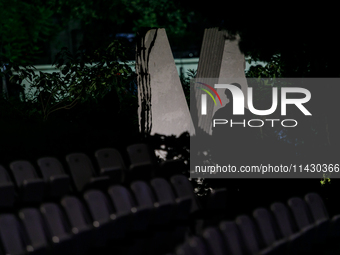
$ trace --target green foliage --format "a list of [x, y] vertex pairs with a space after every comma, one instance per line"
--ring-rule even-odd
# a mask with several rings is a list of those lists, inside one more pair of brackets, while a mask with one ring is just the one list
[[84, 46], [91, 51], [112, 42], [113, 37], [118, 33], [135, 32], [144, 27], [165, 27], [172, 46], [179, 47], [184, 47], [184, 45], [189, 45], [198, 38], [193, 31], [196, 30], [191, 27], [191, 23], [199, 19], [194, 12], [182, 8], [179, 2], [160, 1], [148, 0], [126, 1], [115, 1], [105, 0], [91, 1], [87, 0], [83, 1], [77, 0], [73, 1], [65, 0], [33, 0], [31, 1], [19, 0], [8, 1], [0, 0], [0, 58], [8, 59], [21, 65], [34, 64], [44, 49], [44, 44], [55, 40], [60, 32], [69, 26], [72, 26], [74, 20], [81, 23], [81, 37], [77, 38], [77, 42]]
[[37, 59], [37, 55], [43, 51], [39, 45], [43, 42], [50, 40], [60, 31], [61, 27], [57, 24], [54, 23], [53, 18], [54, 11], [53, 10], [53, 1], [45, 1], [37, 0], [30, 3], [26, 1], [18, 0], [8, 1], [0, 0], [0, 15], [1, 19], [0, 28], [0, 59], [3, 58], [8, 59], [12, 62], [20, 63], [21, 65], [28, 64], [32, 64], [35, 59]]
[[[278, 78], [282, 77], [282, 70], [284, 69], [284, 65], [281, 58], [279, 54], [272, 56], [265, 66], [258, 65], [256, 66], [251, 66], [247, 72], [246, 73], [246, 77], [251, 78], [261, 78], [265, 77]], [[249, 65], [253, 61], [258, 61], [258, 59], [254, 59], [250, 58], [248, 61]]]
[[331, 178], [330, 180], [329, 175], [327, 178], [326, 174], [323, 174], [323, 179], [320, 180], [321, 186], [325, 185], [328, 180], [329, 184], [331, 182]]
[[[46, 73], [40, 72], [38, 74], [33, 66], [20, 67], [16, 64], [11, 63], [8, 67], [10, 77], [10, 81], [17, 82], [21, 84], [24, 79], [29, 82], [29, 92], [26, 98], [26, 102], [18, 103], [16, 105], [27, 105], [20, 109], [23, 115], [30, 116], [42, 119], [46, 121], [50, 114], [63, 109], [69, 110], [79, 103], [92, 102], [96, 103], [101, 100], [109, 91], [114, 90], [118, 97], [118, 112], [122, 111], [124, 107], [129, 107], [125, 105], [133, 100], [136, 101], [136, 93], [134, 83], [135, 76], [126, 62], [124, 48], [119, 42], [115, 41], [105, 49], [98, 50], [91, 54], [86, 54], [80, 49], [74, 56], [65, 48], [58, 53], [54, 64], [61, 72]], [[11, 72], [12, 67], [16, 73]], [[33, 107], [26, 107], [29, 105]]]
[[83, 1], [78, 0], [72, 1], [64, 0], [60, 0], [56, 6], [55, 11], [57, 19], [64, 25], [69, 23], [69, 21], [79, 21], [81, 25], [81, 31], [82, 37], [80, 44], [92, 51], [104, 45], [111, 43], [116, 33], [131, 32], [131, 29], [133, 17], [126, 9], [125, 4], [121, 1], [102, 0], [92, 1], [87, 0]]
[[190, 109], [190, 83], [191, 79], [195, 78], [196, 76], [197, 70], [192, 69], [188, 69], [187, 73], [187, 77], [186, 78], [183, 74], [179, 76], [182, 84], [182, 86], [185, 96], [189, 109]]
[[118, 26], [119, 25], [124, 23], [124, 19], [120, 19], [127, 14], [127, 12], [124, 7], [123, 3], [121, 1], [101, 0], [96, 1], [86, 0], [75, 0], [71, 1], [67, 0], [63, 0], [55, 1], [55, 11], [60, 17], [63, 22], [67, 22], [70, 20], [82, 20], [85, 24], [89, 24], [95, 20], [101, 20], [99, 19], [116, 22]]
[[187, 26], [187, 18], [184, 14], [173, 1], [169, 1], [163, 0], [159, 1], [151, 0], [137, 0], [133, 1], [123, 1], [129, 13], [136, 15], [133, 22], [134, 26], [133, 31], [136, 32], [143, 27], [165, 27], [168, 34], [181, 35], [183, 36], [185, 34]]
[[[253, 104], [256, 109], [270, 109], [272, 102], [272, 88], [276, 87], [278, 91], [278, 95], [280, 95], [280, 91], [282, 86], [289, 86], [286, 81], [283, 85], [283, 80], [281, 80], [284, 67], [281, 57], [279, 54], [272, 56], [265, 66], [260, 65], [252, 66], [249, 69], [245, 74], [247, 78], [248, 87], [252, 87], [253, 91]], [[261, 127], [261, 137], [271, 137], [275, 139], [278, 133], [282, 131], [280, 127], [269, 128], [271, 129], [264, 128], [263, 130]], [[280, 118], [280, 116], [275, 113], [271, 114], [268, 118]], [[249, 65], [252, 61], [257, 61], [260, 59], [249, 59], [248, 61]], [[278, 106], [281, 102], [280, 96], [278, 99]]]
[[[92, 42], [98, 41], [101, 43], [93, 44], [92, 50], [103, 45], [107, 45], [113, 41], [106, 38], [112, 33], [112, 29], [124, 23], [127, 12], [124, 9], [120, 1], [109, 1], [105, 0], [99, 1], [92, 1], [44, 0], [35, 0], [31, 1], [19, 0], [8, 1], [0, 0], [0, 15], [1, 19], [0, 26], [0, 58], [8, 59], [21, 65], [33, 64], [35, 60], [39, 59], [39, 54], [43, 52], [43, 43], [51, 41], [68, 25], [70, 21], [80, 20], [83, 26], [84, 31], [93, 30], [87, 37], [91, 37]], [[105, 21], [109, 27], [98, 26], [97, 20]]]

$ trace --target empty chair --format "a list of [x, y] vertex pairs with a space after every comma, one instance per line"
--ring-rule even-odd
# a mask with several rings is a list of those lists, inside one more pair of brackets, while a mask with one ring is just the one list
[[[157, 220], [153, 221], [163, 225], [167, 224], [167, 228], [171, 230], [171, 235], [168, 239], [172, 240], [172, 245], [174, 245], [178, 242], [182, 242], [185, 237], [185, 233], [188, 228], [188, 221], [191, 210], [192, 197], [188, 195], [183, 195], [176, 198], [175, 194], [170, 183], [166, 180], [162, 178], [153, 178], [150, 183], [156, 197], [156, 219]], [[170, 246], [171, 244], [169, 241], [168, 243]]]
[[[26, 248], [25, 237], [23, 236], [23, 232], [18, 220], [13, 214], [1, 214], [0, 217], [0, 243], [1, 243], [4, 250], [5, 254], [14, 254], [18, 255], [22, 254], [26, 254]], [[27, 246], [28, 250], [33, 250], [28, 248]]]
[[111, 148], [103, 148], [105, 149], [98, 150], [95, 152], [95, 156], [97, 160], [100, 170], [100, 175], [105, 175], [109, 176], [113, 184], [114, 183], [122, 183], [124, 180], [124, 175], [126, 171], [126, 168], [123, 160], [118, 150]]
[[37, 162], [39, 166], [41, 172], [46, 183], [48, 183], [49, 192], [50, 196], [55, 197], [61, 197], [65, 195], [69, 192], [70, 188], [70, 180], [69, 176], [65, 174], [64, 170], [60, 162], [56, 158], [50, 157], [45, 157], [44, 158], [40, 158]]
[[275, 254], [286, 254], [288, 245], [288, 241], [283, 239], [279, 240], [280, 238], [278, 231], [276, 230], [272, 216], [268, 210], [264, 208], [258, 208], [253, 212], [253, 216], [256, 222], [261, 234], [262, 238], [264, 242], [265, 246], [270, 247], [275, 250]]
[[210, 254], [217, 255], [223, 255], [228, 254], [225, 252], [227, 252], [225, 247], [223, 238], [221, 234], [218, 229], [219, 228], [214, 227], [210, 227], [206, 229], [205, 229], [203, 233], [203, 236], [207, 244], [208, 249], [210, 252]]
[[[315, 222], [325, 220], [323, 219], [329, 220], [329, 215], [321, 197], [316, 193], [308, 193], [305, 197], [305, 199], [306, 203], [307, 203], [312, 215]], [[339, 238], [340, 236], [340, 215], [336, 215], [335, 214], [329, 223], [329, 229], [328, 236], [332, 238]]]
[[251, 218], [245, 215], [241, 215], [236, 218], [236, 224], [237, 224], [241, 234], [243, 240], [245, 253], [248, 254], [267, 254], [265, 255], [273, 254], [277, 254], [275, 250], [274, 250], [270, 247], [266, 248], [259, 237], [259, 234], [255, 227], [255, 226]]
[[137, 205], [130, 191], [125, 187], [121, 185], [113, 185], [108, 189], [108, 193], [115, 208], [117, 217], [121, 219], [121, 221], [125, 222], [125, 228], [121, 229], [123, 235], [127, 230], [140, 231], [144, 231], [148, 226], [148, 222], [144, 221], [149, 215], [149, 209], [141, 206]]
[[20, 188], [21, 194], [20, 194], [23, 201], [28, 202], [41, 202], [43, 198], [45, 185], [43, 180], [39, 178], [34, 168], [30, 162], [26, 161], [15, 161], [10, 164], [10, 167], [14, 176], [17, 186]]
[[[148, 213], [144, 219], [142, 220], [148, 225], [149, 225], [153, 219], [151, 218], [153, 217], [155, 212], [155, 208], [154, 203], [155, 199], [149, 186], [143, 181], [134, 181], [130, 186], [131, 189], [136, 199], [137, 204], [141, 207], [147, 209]], [[159, 221], [160, 220], [162, 218], [158, 217]]]
[[136, 209], [133, 209], [135, 205], [135, 203], [131, 194], [129, 190], [125, 187], [121, 185], [113, 185], [108, 189], [108, 193], [114, 205], [117, 214], [132, 214], [133, 211], [136, 211]]
[[293, 223], [293, 219], [291, 214], [287, 207], [282, 203], [273, 203], [271, 206], [271, 211], [272, 211], [278, 227], [281, 234], [283, 238], [288, 238], [289, 240], [289, 254], [297, 254], [301, 250], [308, 250], [309, 246], [307, 245], [309, 241], [310, 240], [307, 240], [306, 236], [301, 233]]
[[169, 243], [169, 239], [170, 231], [166, 231], [169, 226], [172, 210], [171, 212], [171, 206], [165, 201], [163, 202], [157, 201], [155, 196], [152, 191], [150, 187], [146, 182], [142, 181], [134, 181], [130, 186], [139, 207], [147, 209], [147, 214], [145, 214], [145, 218], [140, 220], [145, 223], [145, 229], [153, 228], [156, 226], [162, 225], [162, 230], [159, 229], [153, 237], [154, 239], [150, 242], [157, 244], [153, 246], [153, 251], [160, 248], [164, 246], [164, 243]]
[[[144, 239], [149, 237], [145, 231], [149, 228], [150, 210], [150, 206], [142, 205], [138, 204], [134, 198], [131, 192], [125, 187], [121, 185], [113, 185], [108, 189], [108, 193], [110, 197], [114, 207], [115, 211], [117, 224], [119, 225], [120, 233], [124, 235], [128, 230], [130, 235], [129, 237], [131, 238], [131, 233], [133, 236], [134, 244], [131, 244], [129, 248], [132, 255], [137, 252], [141, 253], [141, 250], [146, 248], [146, 244], [149, 243]], [[158, 243], [157, 243], [151, 247], [153, 252], [158, 248]], [[143, 205], [144, 198], [140, 198]], [[143, 253], [151, 253], [144, 250]], [[145, 203], [149, 205], [148, 199]]]
[[[158, 203], [160, 203], [160, 206], [169, 207], [168, 211], [169, 215], [164, 217], [170, 217], [170, 219], [179, 220], [184, 220], [188, 219], [188, 217], [191, 211], [191, 196], [176, 197], [170, 183], [166, 180], [162, 178], [155, 178], [150, 181], [151, 186], [156, 194]], [[168, 209], [164, 209], [164, 210], [168, 210]]]
[[90, 214], [92, 219], [93, 225], [96, 229], [96, 233], [97, 245], [101, 246], [104, 245], [109, 238], [112, 238], [120, 235], [120, 229], [116, 228], [116, 219], [117, 217], [109, 203], [105, 195], [102, 191], [98, 190], [89, 190], [84, 193], [84, 198], [88, 208], [89, 208]]
[[53, 249], [59, 254], [71, 254], [80, 253], [82, 247], [76, 246], [76, 240], [71, 233], [71, 229], [66, 220], [66, 219], [58, 205], [54, 203], [46, 203], [41, 205], [40, 210], [47, 228], [48, 237], [50, 242], [53, 244]]
[[245, 215], [241, 215], [243, 216], [238, 216], [236, 219], [236, 223], [238, 226], [242, 237], [244, 241], [244, 247], [246, 252], [250, 254], [254, 254], [260, 251], [258, 236], [255, 231], [254, 225], [249, 217]]
[[135, 145], [128, 146], [127, 149], [130, 161], [129, 172], [129, 178], [132, 179], [142, 179], [147, 180], [153, 177], [157, 164], [154, 152], [153, 153], [147, 144], [133, 144]]
[[155, 178], [150, 181], [150, 184], [153, 189], [156, 196], [158, 214], [160, 218], [156, 220], [156, 223], [165, 224], [169, 223], [171, 219], [175, 219], [175, 217], [176, 209], [182, 210], [186, 209], [186, 211], [184, 212], [178, 212], [188, 215], [190, 207], [190, 206], [189, 202], [187, 208], [176, 208], [176, 204], [175, 196], [171, 188], [171, 186], [165, 179], [161, 178]]
[[[174, 200], [172, 204], [167, 200], [165, 198], [167, 194], [158, 194], [165, 200], [158, 200], [152, 189], [146, 182], [142, 181], [135, 181], [129, 186], [132, 192], [139, 207], [146, 209], [148, 213], [145, 215], [145, 219], [141, 219], [146, 225], [146, 229], [151, 229], [152, 236], [149, 242], [154, 245], [151, 246], [152, 251], [148, 253], [153, 252], [160, 253], [163, 248], [167, 245], [171, 246], [171, 242], [175, 239], [169, 236], [173, 234], [174, 226], [170, 221], [173, 212]], [[163, 179], [166, 182], [162, 182], [162, 180], [157, 180], [168, 186], [170, 185]], [[157, 181], [153, 180], [157, 183]]]
[[222, 221], [219, 225], [225, 244], [227, 250], [227, 254], [237, 255], [241, 255], [244, 254], [242, 249], [243, 245], [240, 232], [235, 222], [233, 221]]
[[198, 202], [192, 186], [188, 178], [183, 175], [175, 175], [171, 177], [171, 183], [175, 191], [178, 198], [185, 198], [190, 197], [191, 199], [191, 206], [190, 213], [192, 214], [201, 210], [200, 206]]
[[65, 212], [72, 229], [72, 233], [78, 236], [78, 237], [86, 248], [92, 244], [92, 240], [94, 235], [94, 229], [90, 217], [87, 212], [83, 204], [77, 197], [73, 196], [66, 196], [61, 201], [61, 205]]
[[313, 240], [317, 244], [322, 244], [327, 236], [327, 234], [329, 223], [328, 219], [324, 218], [319, 220], [315, 222], [314, 221], [307, 205], [305, 201], [298, 197], [294, 197], [288, 200], [288, 204], [294, 216], [297, 225], [300, 231], [304, 232], [308, 237], [308, 239]]
[[6, 170], [3, 166], [0, 165], [0, 207], [10, 207], [14, 205], [15, 199], [16, 194], [14, 185], [8, 174]]
[[305, 200], [309, 208], [314, 220], [316, 221], [318, 220], [329, 219], [329, 215], [325, 206], [323, 202], [321, 197], [316, 193], [309, 193], [305, 196]]
[[209, 254], [208, 250], [204, 241], [201, 237], [195, 236], [194, 236], [190, 238], [180, 246], [177, 248], [176, 253], [178, 255], [209, 255]]
[[78, 192], [88, 188], [96, 188], [100, 189], [105, 188], [109, 185], [109, 177], [107, 176], [95, 177], [94, 169], [90, 160], [86, 154], [80, 153], [74, 153], [66, 156], [66, 158], [74, 183]]
[[48, 252], [49, 247], [48, 245], [48, 241], [46, 237], [47, 235], [42, 217], [39, 210], [36, 208], [25, 208], [19, 211], [19, 216], [22, 222], [22, 224], [27, 234], [29, 241], [29, 250], [36, 251], [41, 250], [41, 254], [47, 254]]

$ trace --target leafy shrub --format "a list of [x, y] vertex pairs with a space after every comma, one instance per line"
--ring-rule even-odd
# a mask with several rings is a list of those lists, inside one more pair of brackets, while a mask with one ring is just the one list
[[189, 76], [185, 77], [182, 73], [180, 76], [180, 80], [182, 84], [182, 86], [185, 96], [189, 109], [190, 109], [190, 83], [191, 79], [195, 78], [197, 73], [197, 70], [192, 69], [188, 69], [187, 74]]
[[104, 98], [111, 91], [116, 93], [119, 107], [118, 111], [121, 112], [126, 104], [132, 100], [136, 100], [136, 87], [134, 81], [135, 76], [131, 69], [126, 62], [124, 48], [118, 41], [114, 41], [105, 49], [100, 49], [89, 55], [80, 48], [77, 53], [73, 56], [65, 47], [59, 52], [53, 65], [60, 69], [60, 72], [46, 73], [41, 72], [37, 73], [35, 67], [31, 65], [20, 67], [14, 63], [9, 63], [7, 69], [7, 74], [10, 82], [22, 84], [23, 79], [29, 82], [29, 91], [21, 105], [25, 105], [25, 108], [20, 107], [20, 102], [16, 102], [16, 109], [20, 109], [23, 115], [43, 119], [45, 122], [51, 114], [62, 109], [69, 110], [79, 103], [92, 102], [97, 102]]

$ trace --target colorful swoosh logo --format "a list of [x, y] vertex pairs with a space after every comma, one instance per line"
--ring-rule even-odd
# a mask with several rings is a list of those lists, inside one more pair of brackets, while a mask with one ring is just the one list
[[[220, 97], [215, 89], [209, 85], [201, 82], [195, 82], [201, 84], [207, 87], [213, 91], [214, 93], [218, 98], [220, 102], [220, 103], [222, 107], [222, 102]], [[217, 105], [216, 101], [214, 97], [208, 90], [201, 88], [200, 89], [204, 91], [208, 94], [210, 95], [210, 96], [213, 100], [215, 104], [216, 105]]]

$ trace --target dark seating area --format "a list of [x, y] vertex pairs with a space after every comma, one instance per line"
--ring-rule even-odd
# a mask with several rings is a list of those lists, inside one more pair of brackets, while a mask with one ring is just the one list
[[[0, 211], [0, 254], [99, 254], [137, 254], [143, 251], [152, 254], [162, 254], [181, 242], [190, 230], [190, 223], [192, 214], [200, 209], [191, 184], [185, 175], [176, 174], [168, 176], [156, 173], [160, 168], [155, 155], [147, 144], [140, 143], [128, 146], [126, 151], [119, 151], [114, 148], [105, 148], [95, 151], [92, 156], [79, 152], [65, 155], [65, 158], [45, 157], [38, 158], [36, 162], [18, 160], [11, 162], [8, 166], [4, 165], [0, 166]], [[179, 164], [172, 161], [169, 166]], [[124, 162], [123, 158], [129, 158], [128, 162]]]
[[339, 254], [338, 242], [340, 234], [340, 215], [330, 218], [323, 200], [318, 193], [307, 193], [304, 198], [292, 197], [285, 203], [272, 201], [272, 206], [255, 208], [252, 215], [240, 214], [233, 221], [229, 218], [234, 216], [228, 213], [228, 188], [215, 188], [204, 198], [197, 196], [189, 179], [176, 168], [171, 175], [171, 167], [187, 167], [182, 160], [171, 160], [158, 163], [155, 155], [147, 144], [140, 143], [127, 147], [126, 152], [111, 148], [105, 148], [95, 151], [92, 156], [79, 152], [66, 155], [64, 159], [52, 157], [43, 157], [34, 162], [19, 160], [0, 166], [0, 254], [179, 254], [189, 255], [197, 254]]
[[286, 204], [277, 202], [272, 204], [269, 208], [256, 208], [251, 216], [247, 215], [240, 215], [233, 221], [221, 221], [218, 225], [207, 227], [201, 235], [193, 235], [176, 248], [172, 254], [191, 254], [189, 255], [198, 254], [202, 255], [217, 254], [293, 254], [340, 254], [339, 235], [339, 214], [330, 219], [324, 204], [320, 196], [316, 193], [307, 193], [304, 198], [294, 197], [288, 200]]

